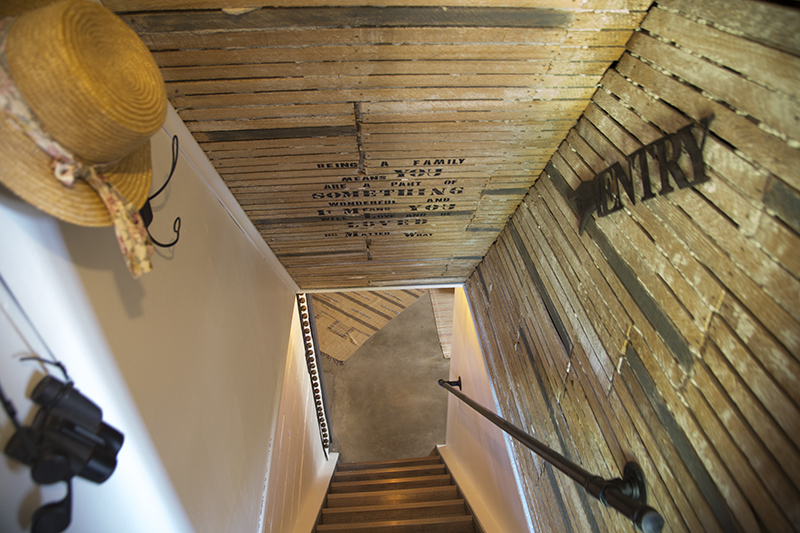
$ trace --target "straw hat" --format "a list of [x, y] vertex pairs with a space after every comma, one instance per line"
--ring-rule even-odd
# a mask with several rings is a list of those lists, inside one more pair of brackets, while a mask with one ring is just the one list
[[[155, 61], [136, 33], [104, 6], [85, 0], [65, 0], [21, 15], [10, 28], [6, 44], [6, 56], [8, 72], [44, 131], [83, 162], [90, 165], [113, 163], [110, 167], [101, 167], [101, 172], [125, 197], [139, 208], [146, 202], [152, 175], [149, 138], [161, 127], [166, 115], [166, 91]], [[86, 226], [107, 226], [113, 224], [108, 211], [93, 189], [79, 179], [69, 189], [57, 181], [51, 168], [52, 158], [14, 124], [12, 119], [0, 111], [0, 182], [23, 199], [50, 214], [68, 222]]]

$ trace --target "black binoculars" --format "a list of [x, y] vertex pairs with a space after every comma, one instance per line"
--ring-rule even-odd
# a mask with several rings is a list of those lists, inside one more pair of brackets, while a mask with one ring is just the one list
[[102, 410], [73, 387], [72, 383], [64, 383], [51, 376], [46, 376], [35, 386], [30, 398], [41, 407], [30, 426], [20, 427], [6, 445], [4, 454], [30, 467], [33, 480], [40, 484], [50, 484], [60, 481], [67, 481], [76, 475], [96, 483], [102, 483], [112, 474], [116, 467], [118, 454], [125, 436], [114, 428], [102, 422]]

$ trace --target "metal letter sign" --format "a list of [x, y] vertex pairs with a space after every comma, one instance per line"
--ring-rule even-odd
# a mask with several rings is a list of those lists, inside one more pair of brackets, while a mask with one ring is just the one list
[[[699, 144], [692, 130], [696, 125], [690, 124], [674, 133], [661, 138], [628, 155], [626, 159], [627, 166], [617, 162], [599, 173], [590, 181], [583, 182], [573, 193], [573, 198], [577, 200], [580, 220], [579, 233], [583, 234], [586, 225], [595, 211], [602, 217], [623, 209], [622, 197], [624, 192], [634, 206], [638, 195], [642, 202], [671, 192], [675, 189], [670, 180], [680, 189], [697, 185], [710, 180], [705, 173], [702, 151], [709, 122], [713, 119], [713, 115], [700, 120], [701, 138]], [[689, 164], [684, 163], [683, 155], [688, 156]], [[651, 178], [655, 178], [655, 184]]]

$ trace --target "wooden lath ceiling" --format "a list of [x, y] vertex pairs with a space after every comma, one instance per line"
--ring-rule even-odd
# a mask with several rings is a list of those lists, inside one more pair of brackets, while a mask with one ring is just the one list
[[448, 7], [418, 4], [369, 7], [297, 1], [271, 7], [205, 1], [109, 0], [104, 1], [141, 35], [161, 67], [171, 102], [266, 241], [303, 289], [421, 284], [465, 281], [588, 103], [603, 72], [622, 54], [625, 44], [651, 4], [643, 0], [558, 0], [496, 4], [478, 1]]

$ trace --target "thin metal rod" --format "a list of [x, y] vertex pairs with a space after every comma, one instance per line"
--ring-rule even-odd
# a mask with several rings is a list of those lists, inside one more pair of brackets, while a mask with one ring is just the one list
[[319, 380], [319, 385], [321, 392], [322, 404], [324, 412], [324, 418], [327, 424], [327, 433], [331, 442], [332, 440], [332, 421], [330, 415], [329, 401], [326, 390], [324, 375], [321, 358], [322, 356], [319, 345], [312, 294], [306, 294], [309, 320], [315, 353]]
[[[664, 521], [657, 511], [640, 500], [625, 494], [621, 491], [629, 488], [622, 479], [606, 480], [589, 472], [570, 461], [562, 455], [541, 443], [525, 432], [473, 400], [450, 385], [441, 378], [438, 384], [482, 415], [498, 427], [519, 441], [583, 487], [589, 493], [607, 506], [612, 507], [632, 520], [637, 528], [648, 533], [658, 533], [663, 529]], [[632, 495], [638, 498], [643, 497], [644, 488], [638, 493]]]
[[319, 433], [324, 455], [328, 460], [328, 450], [332, 443], [332, 432], [327, 397], [324, 380], [324, 374], [321, 363], [313, 305], [310, 294], [297, 295], [298, 308], [301, 318], [307, 368], [314, 398], [314, 404], [316, 408]]

